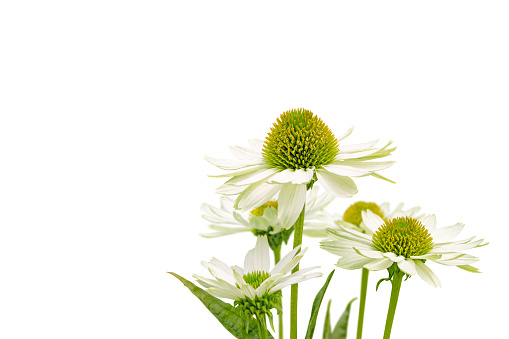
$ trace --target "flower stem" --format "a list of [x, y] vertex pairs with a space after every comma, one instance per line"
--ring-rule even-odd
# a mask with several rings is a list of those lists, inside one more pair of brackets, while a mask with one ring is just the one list
[[[283, 339], [283, 315], [282, 310], [283, 306], [281, 302], [281, 310], [282, 311], [278, 312], [278, 322], [279, 324], [278, 329], [279, 335], [279, 339]], [[282, 245], [280, 245], [273, 250], [274, 254], [275, 264], [276, 264], [280, 261], [281, 255], [281, 249]]]
[[262, 318], [257, 317], [257, 322], [259, 334], [259, 338], [262, 339], [268, 339], [268, 329], [267, 329], [265, 316], [260, 317]]
[[393, 276], [392, 282], [392, 287], [389, 306], [385, 327], [383, 339], [389, 339], [390, 337], [393, 322], [400, 290], [403, 277], [404, 273], [398, 270]]
[[362, 337], [363, 324], [365, 307], [367, 292], [367, 287], [369, 274], [369, 270], [362, 268], [361, 283], [360, 301], [359, 310], [358, 322], [357, 331], [357, 339], [361, 339]]
[[[297, 315], [298, 293], [298, 284], [292, 284], [291, 287], [290, 313], [290, 339], [297, 339]], [[305, 209], [305, 205], [303, 208], [297, 220], [294, 225], [294, 240], [293, 249], [302, 244], [303, 229]], [[293, 274], [299, 270], [299, 264], [292, 271]]]

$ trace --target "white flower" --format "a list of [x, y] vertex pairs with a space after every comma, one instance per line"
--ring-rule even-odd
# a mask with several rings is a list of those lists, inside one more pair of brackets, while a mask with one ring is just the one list
[[[234, 199], [223, 195], [220, 199], [222, 205], [218, 208], [205, 203], [200, 207], [205, 213], [202, 217], [211, 223], [209, 227], [216, 232], [201, 234], [202, 236], [210, 238], [233, 234], [243, 232], [252, 232], [258, 235], [267, 234], [276, 234], [282, 231], [281, 223], [278, 218], [277, 207], [277, 200], [268, 202], [263, 205], [258, 207], [247, 214], [243, 214], [234, 210]], [[304, 225], [312, 219], [335, 198], [326, 192], [318, 194], [319, 187], [316, 184], [307, 194], [305, 209], [305, 218]]]
[[215, 279], [209, 279], [201, 276], [193, 275], [201, 285], [205, 287], [210, 294], [220, 298], [228, 298], [237, 301], [255, 301], [271, 295], [290, 285], [299, 283], [312, 278], [320, 277], [322, 274], [317, 272], [313, 273], [307, 273], [318, 267], [302, 269], [292, 274], [287, 275], [300, 261], [307, 249], [298, 253], [300, 246], [294, 249], [284, 257], [270, 270], [270, 266], [269, 245], [266, 236], [259, 236], [255, 248], [249, 251], [245, 257], [244, 268], [236, 266], [231, 267], [219, 260], [214, 258], [209, 262], [202, 262], [202, 265], [208, 269]]
[[[374, 233], [370, 229], [366, 227], [362, 220], [361, 214], [363, 210], [371, 209], [372, 212], [377, 210], [378, 208], [384, 220], [389, 220], [402, 213], [407, 216], [418, 219], [425, 215], [419, 213], [421, 207], [417, 206], [404, 210], [404, 203], [399, 203], [395, 208], [391, 210], [389, 202], [385, 202], [379, 205], [372, 203], [367, 203], [359, 201], [353, 204], [341, 215], [338, 213], [330, 213], [324, 210], [314, 216], [314, 220], [309, 222], [304, 225], [304, 234], [313, 237], [327, 237], [327, 228], [337, 229], [339, 227], [344, 227], [353, 229], [363, 233], [370, 234]], [[355, 212], [361, 220], [360, 223], [353, 221], [352, 215], [348, 215], [348, 213], [352, 208], [357, 209]], [[374, 205], [375, 209], [364, 206], [358, 206], [359, 203], [371, 204]]]
[[357, 193], [357, 188], [351, 177], [373, 176], [390, 181], [376, 173], [392, 165], [394, 161], [369, 161], [390, 155], [395, 148], [388, 148], [391, 142], [380, 148], [374, 148], [378, 140], [352, 145], [338, 144], [352, 133], [352, 127], [338, 140], [322, 121], [310, 111], [299, 109], [283, 113], [274, 124], [264, 142], [257, 140], [250, 140], [248, 148], [236, 146], [229, 149], [237, 159], [231, 160], [205, 158], [220, 169], [234, 171], [217, 177], [231, 177], [226, 183], [217, 189], [218, 193], [228, 195], [238, 195], [233, 208], [247, 212], [269, 201], [278, 193], [278, 217], [283, 228], [291, 227], [301, 212], [306, 200], [306, 190], [316, 181], [335, 197], [350, 197]]
[[366, 234], [344, 227], [335, 230], [329, 229], [329, 240], [321, 242], [321, 247], [326, 250], [341, 257], [336, 264], [340, 268], [351, 269], [365, 268], [374, 271], [390, 268], [394, 263], [402, 271], [411, 276], [417, 274], [425, 281], [436, 287], [440, 287], [440, 281], [424, 261], [428, 260], [448, 266], [455, 266], [471, 272], [480, 272], [477, 268], [469, 265], [479, 260], [477, 257], [460, 252], [466, 250], [486, 245], [482, 243], [485, 239], [475, 240], [475, 237], [458, 241], [450, 241], [460, 233], [464, 226], [461, 222], [451, 226], [436, 229], [436, 215], [428, 215], [418, 220], [404, 215], [400, 213], [390, 220], [386, 221], [370, 211], [362, 212], [362, 218], [365, 225], [371, 230], [371, 234]]

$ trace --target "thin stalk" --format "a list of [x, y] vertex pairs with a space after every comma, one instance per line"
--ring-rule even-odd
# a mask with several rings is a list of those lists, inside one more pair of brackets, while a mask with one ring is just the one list
[[[297, 315], [298, 293], [298, 284], [292, 284], [291, 287], [290, 313], [290, 339], [297, 339]], [[294, 225], [294, 240], [293, 249], [302, 244], [303, 229], [305, 210], [305, 205], [303, 208], [297, 220]], [[292, 271], [293, 274], [299, 270], [299, 264]]]
[[400, 290], [403, 277], [405, 273], [398, 272], [393, 275], [392, 283], [392, 287], [389, 306], [385, 327], [383, 339], [389, 339], [390, 337], [393, 322]]
[[368, 279], [369, 275], [369, 270], [362, 268], [361, 283], [360, 301], [359, 310], [358, 322], [357, 331], [357, 339], [362, 339], [363, 324], [365, 307], [367, 292]]
[[[283, 328], [284, 330], [283, 321], [283, 314], [281, 309], [281, 312], [278, 313], [278, 322], [279, 324], [278, 329], [279, 335], [279, 339], [283, 339]], [[275, 264], [276, 264], [280, 261], [281, 255], [281, 249], [282, 245], [280, 245], [275, 249], [273, 250], [274, 254]], [[281, 301], [281, 308], [283, 308], [283, 304]]]
[[268, 339], [268, 329], [267, 329], [265, 316], [263, 316], [263, 319], [257, 317], [257, 322], [259, 334], [259, 338], [262, 339]]

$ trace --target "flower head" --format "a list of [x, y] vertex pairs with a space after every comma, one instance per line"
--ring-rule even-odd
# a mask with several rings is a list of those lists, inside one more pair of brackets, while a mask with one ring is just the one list
[[259, 236], [255, 248], [249, 251], [245, 257], [244, 268], [237, 266], [229, 266], [215, 258], [208, 262], [202, 262], [203, 266], [207, 268], [215, 279], [209, 279], [198, 275], [194, 275], [198, 282], [207, 289], [210, 294], [220, 298], [228, 298], [235, 301], [235, 305], [248, 315], [262, 316], [266, 314], [271, 317], [270, 310], [274, 308], [280, 310], [280, 290], [284, 287], [317, 277], [321, 277], [322, 273], [307, 273], [318, 267], [302, 269], [294, 273], [287, 275], [300, 261], [307, 249], [299, 252], [300, 246], [296, 247], [284, 257], [270, 270], [269, 246], [266, 236]]
[[346, 269], [352, 269], [365, 268], [371, 270], [398, 269], [410, 276], [417, 274], [425, 281], [438, 288], [441, 284], [438, 278], [425, 262], [429, 260], [447, 266], [455, 266], [471, 272], [480, 272], [477, 268], [469, 265], [480, 260], [476, 257], [459, 251], [461, 251], [483, 246], [484, 239], [474, 241], [475, 237], [458, 241], [450, 241], [460, 233], [464, 226], [461, 222], [451, 226], [436, 229], [436, 216], [430, 215], [420, 218], [413, 217], [400, 213], [391, 219], [384, 220], [369, 210], [362, 212], [362, 219], [365, 226], [369, 229], [371, 233], [362, 233], [350, 228], [328, 229], [329, 239], [320, 243], [322, 248], [341, 257], [336, 265]]
[[362, 220], [362, 212], [369, 210], [384, 220], [389, 220], [398, 215], [406, 215], [410, 217], [419, 218], [423, 216], [419, 212], [421, 207], [417, 206], [404, 210], [404, 203], [399, 204], [392, 210], [389, 203], [385, 202], [379, 205], [373, 202], [357, 201], [349, 206], [341, 216], [339, 213], [331, 214], [325, 211], [319, 212], [314, 218], [313, 222], [309, 222], [305, 225], [304, 234], [316, 237], [327, 237], [327, 228], [337, 229], [339, 227], [344, 227], [352, 229], [362, 233], [372, 234], [372, 230], [365, 226]]
[[238, 195], [233, 206], [245, 213], [264, 204], [278, 194], [278, 218], [283, 228], [291, 227], [301, 212], [306, 200], [306, 191], [317, 181], [330, 193], [336, 197], [350, 197], [357, 193], [357, 188], [351, 177], [372, 176], [391, 181], [375, 173], [392, 165], [394, 161], [371, 161], [391, 155], [395, 148], [389, 148], [390, 142], [381, 148], [375, 148], [377, 140], [355, 145], [342, 145], [341, 141], [350, 135], [354, 128], [350, 128], [341, 138], [336, 138], [322, 120], [309, 111], [302, 109], [293, 109], [282, 114], [273, 125], [264, 142], [259, 140], [250, 140], [250, 148], [238, 147], [230, 147], [237, 160], [228, 160], [205, 158], [211, 163], [222, 169], [234, 171], [218, 177], [232, 177], [217, 189], [218, 193], [228, 195]]
[[[204, 203], [201, 208], [205, 213], [202, 217], [211, 223], [209, 227], [216, 232], [201, 234], [201, 235], [209, 238], [216, 237], [243, 232], [251, 232], [257, 236], [262, 235], [274, 235], [279, 233], [284, 230], [278, 217], [278, 204], [277, 197], [246, 213], [242, 213], [234, 209], [234, 199], [227, 196], [222, 196], [220, 200], [222, 205], [218, 208]], [[335, 198], [326, 192], [318, 194], [319, 188], [316, 184], [312, 189], [308, 191], [306, 198], [305, 225], [309, 222], [329, 204]]]

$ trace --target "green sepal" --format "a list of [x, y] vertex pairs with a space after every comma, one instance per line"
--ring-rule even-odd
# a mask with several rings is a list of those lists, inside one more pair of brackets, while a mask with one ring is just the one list
[[[376, 291], [377, 291], [380, 284], [384, 281], [391, 281], [391, 284], [395, 274], [404, 274], [405, 276], [405, 282], [408, 278], [412, 277], [411, 276], [400, 270], [396, 263], [393, 263], [387, 270], [389, 274], [389, 277], [387, 278], [383, 278], [378, 281], [376, 285]], [[426, 261], [421, 259], [422, 263]]]
[[358, 298], [353, 298], [347, 305], [344, 312], [343, 313], [336, 324], [334, 330], [330, 336], [329, 339], [346, 339], [347, 337], [347, 330], [350, 313], [351, 304]]
[[330, 308], [332, 300], [329, 300], [327, 308], [326, 317], [325, 315], [323, 334], [323, 339], [330, 339], [332, 332], [330, 320]]
[[[220, 300], [177, 274], [172, 272], [167, 272], [174, 276], [182, 282], [203, 304], [219, 321], [232, 335], [239, 339], [259, 339], [258, 328], [257, 321], [252, 317], [246, 317], [239, 314], [233, 306]], [[268, 333], [269, 338], [273, 339], [272, 335]]]
[[334, 269], [329, 275], [325, 283], [321, 289], [320, 289], [315, 298], [312, 307], [311, 314], [305, 339], [311, 339], [313, 336], [314, 331], [316, 324], [316, 322], [321, 304], [325, 293], [335, 271]]

